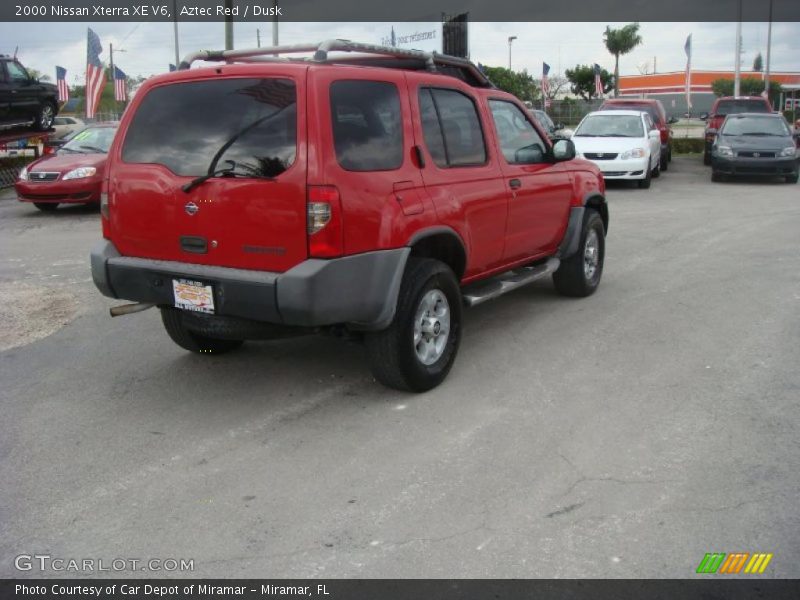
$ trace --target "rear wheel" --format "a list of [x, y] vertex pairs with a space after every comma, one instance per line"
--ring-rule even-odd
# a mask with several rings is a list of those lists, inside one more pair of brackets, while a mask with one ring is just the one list
[[365, 341], [373, 374], [377, 380], [388, 387], [404, 391], [423, 392], [434, 388], [443, 381], [454, 363], [460, 342], [462, 299], [456, 276], [448, 266], [438, 260], [412, 257], [408, 262], [399, 293], [394, 321], [386, 330], [366, 334]]
[[562, 261], [558, 269], [553, 275], [553, 281], [558, 292], [563, 295], [574, 297], [585, 297], [594, 293], [599, 285], [603, 270], [605, 246], [605, 230], [602, 219], [597, 211], [589, 209], [585, 215], [581, 235], [579, 251], [571, 257]]
[[667, 171], [669, 167], [669, 156], [668, 152], [662, 152], [660, 158], [660, 170], [663, 171]]
[[238, 348], [243, 344], [243, 340], [218, 339], [204, 336], [187, 329], [183, 321], [181, 310], [164, 306], [161, 310], [162, 321], [169, 336], [179, 346], [191, 352], [206, 354], [222, 354]]
[[57, 209], [59, 204], [54, 202], [53, 203], [49, 203], [33, 202], [34, 206], [41, 211], [46, 212], [51, 212]]

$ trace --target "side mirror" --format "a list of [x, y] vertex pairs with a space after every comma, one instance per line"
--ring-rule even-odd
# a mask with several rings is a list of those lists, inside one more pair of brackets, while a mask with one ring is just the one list
[[526, 146], [519, 149], [515, 152], [515, 164], [536, 164], [544, 162], [545, 152], [538, 144], [531, 144], [533, 145]]
[[558, 139], [553, 146], [553, 155], [556, 161], [560, 162], [574, 159], [576, 155], [576, 150], [573, 141], [569, 139]]

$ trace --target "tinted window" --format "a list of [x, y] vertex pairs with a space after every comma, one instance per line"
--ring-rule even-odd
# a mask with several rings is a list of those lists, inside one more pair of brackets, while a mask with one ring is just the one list
[[94, 152], [107, 153], [112, 142], [116, 131], [116, 127], [91, 127], [82, 130], [73, 135], [68, 142], [61, 147], [61, 150], [65, 150], [73, 152], [90, 153]]
[[[429, 93], [433, 101], [439, 122], [444, 143], [445, 162], [436, 161], [438, 165], [451, 167], [476, 165], [485, 164], [487, 156], [480, 122], [475, 105], [471, 99], [462, 93], [452, 90], [433, 89], [420, 91], [420, 100], [421, 106], [425, 94]], [[436, 150], [432, 150], [431, 142], [436, 140], [429, 140], [426, 134], [426, 144], [434, 159]]]
[[23, 67], [17, 63], [10, 61], [6, 63], [7, 65], [9, 76], [11, 81], [22, 82], [26, 82], [29, 78], [27, 73]]
[[335, 150], [339, 164], [345, 169], [353, 171], [373, 171], [398, 169], [403, 163], [403, 140], [401, 107], [397, 87], [391, 83], [368, 81], [338, 81], [331, 85], [330, 94], [332, 122]]
[[763, 100], [745, 100], [741, 99], [739, 100], [726, 100], [720, 101], [717, 107], [716, 114], [721, 116], [746, 112], [754, 112], [767, 113], [772, 111]]
[[519, 150], [533, 146], [539, 146], [543, 154], [547, 151], [547, 147], [530, 122], [526, 119], [524, 114], [517, 106], [510, 102], [491, 100], [489, 104], [496, 127], [503, 156], [508, 163], [515, 164], [519, 162], [516, 157]]
[[238, 173], [260, 176], [278, 176], [294, 162], [296, 150], [296, 91], [294, 83], [287, 79], [226, 78], [206, 81], [173, 84], [154, 88], [145, 97], [134, 116], [124, 142], [122, 157], [125, 162], [162, 164], [178, 175], [195, 176], [206, 174], [209, 169], [231, 167]]
[[726, 120], [723, 128], [722, 133], [726, 135], [756, 135], [779, 136], [787, 136], [792, 135], [787, 125], [782, 118], [758, 117], [733, 117]]
[[645, 136], [641, 116], [632, 115], [594, 114], [586, 117], [577, 128], [574, 135], [580, 137], [590, 137], [594, 136], [613, 137], [632, 137], [636, 138]]
[[436, 164], [441, 167], [448, 167], [447, 159], [441, 127], [437, 114], [436, 109], [431, 93], [430, 89], [422, 89], [419, 93], [419, 98], [421, 118], [421, 124], [426, 146], [432, 158]]

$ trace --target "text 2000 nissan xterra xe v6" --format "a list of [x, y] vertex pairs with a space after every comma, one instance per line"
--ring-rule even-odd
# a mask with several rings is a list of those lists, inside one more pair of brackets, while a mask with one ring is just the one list
[[[276, 337], [292, 332], [335, 331], [363, 338], [374, 375], [383, 385], [420, 392], [440, 384], [454, 363], [461, 337], [462, 305], [471, 306], [550, 274], [558, 291], [569, 296], [589, 296], [601, 281], [608, 216], [603, 178], [595, 166], [577, 158], [570, 140], [549, 141], [516, 98], [495, 88], [471, 62], [458, 58], [336, 41], [279, 49], [284, 57], [289, 51], [317, 51], [312, 59], [263, 60], [273, 49], [199, 53], [186, 58], [181, 70], [146, 80], [126, 111], [109, 154], [101, 211], [103, 238], [90, 255], [94, 281], [104, 295], [139, 303], [111, 310], [118, 315], [158, 305], [167, 333], [178, 345], [193, 352], [220, 353], [239, 347], [243, 340]], [[197, 59], [218, 61], [218, 66], [188, 69]]]

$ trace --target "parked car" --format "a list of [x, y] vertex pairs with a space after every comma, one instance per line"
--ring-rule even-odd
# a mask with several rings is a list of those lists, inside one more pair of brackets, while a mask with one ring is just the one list
[[25, 68], [17, 59], [0, 54], [0, 129], [26, 126], [30, 126], [39, 131], [44, 131], [52, 128], [53, 120], [58, 112], [58, 95], [56, 86], [52, 84], [41, 82], [31, 77]]
[[783, 177], [787, 183], [798, 183], [798, 149], [796, 144], [797, 133], [792, 133], [784, 117], [780, 114], [748, 113], [727, 115], [716, 137], [711, 151], [712, 169], [712, 181], [719, 181], [729, 176], [741, 175], [777, 177]]
[[[493, 87], [477, 67], [467, 60], [422, 52], [380, 48], [390, 58], [365, 57], [375, 46], [337, 40], [295, 48], [314, 52], [314, 60], [233, 64], [222, 67], [187, 69], [195, 59], [234, 62], [245, 51], [199, 52], [181, 70], [147, 79], [126, 111], [109, 155], [107, 183], [101, 209], [103, 240], [91, 252], [92, 274], [103, 294], [140, 303], [116, 309], [118, 315], [158, 305], [167, 334], [183, 349], [204, 354], [225, 352], [241, 346], [242, 341], [294, 332], [328, 331], [363, 338], [375, 378], [389, 387], [420, 392], [440, 384], [454, 363], [462, 334], [462, 304], [475, 305], [550, 274], [558, 291], [568, 296], [588, 296], [597, 289], [602, 274], [608, 217], [603, 178], [594, 164], [576, 159], [572, 141], [550, 142], [518, 99]], [[332, 49], [359, 53], [345, 58], [327, 58]]]
[[653, 121], [659, 131], [661, 147], [660, 156], [660, 171], [667, 171], [672, 158], [672, 141], [673, 133], [670, 126], [678, 121], [674, 118], [668, 118], [662, 102], [656, 99], [632, 98], [616, 98], [605, 100], [598, 110], [633, 110], [646, 112]]
[[648, 113], [634, 110], [605, 110], [590, 113], [580, 122], [572, 138], [577, 152], [580, 156], [595, 163], [600, 169], [605, 179], [618, 180], [635, 180], [640, 188], [650, 188], [652, 177], [659, 177], [662, 163], [661, 158], [662, 150], [659, 131], [653, 122]]
[[706, 125], [705, 130], [704, 165], [711, 165], [711, 149], [715, 141], [716, 135], [726, 116], [734, 114], [747, 113], [774, 113], [773, 109], [768, 99], [760, 96], [752, 97], [721, 97], [716, 99], [709, 114], [705, 115]]
[[59, 116], [54, 118], [53, 125], [55, 132], [53, 135], [53, 139], [66, 139], [72, 134], [86, 127], [86, 124], [79, 118], [71, 116]]
[[555, 123], [545, 111], [536, 109], [531, 109], [530, 111], [538, 123], [551, 140], [561, 137], [569, 137], [566, 133], [563, 123]]
[[32, 203], [41, 211], [53, 211], [62, 203], [98, 204], [100, 200], [101, 184], [104, 176], [107, 154], [117, 128], [117, 123], [107, 123], [90, 126], [77, 133], [54, 153], [37, 160], [22, 169], [15, 184], [18, 201]]

